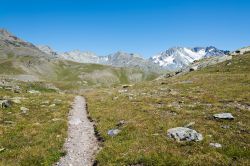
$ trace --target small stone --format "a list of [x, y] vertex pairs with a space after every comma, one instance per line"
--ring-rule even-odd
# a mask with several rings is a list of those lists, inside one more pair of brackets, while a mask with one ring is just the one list
[[234, 118], [231, 113], [222, 113], [218, 114], [214, 114], [213, 117], [217, 119], [224, 119], [233, 120]]
[[167, 133], [168, 137], [172, 138], [178, 141], [199, 141], [203, 140], [203, 138], [202, 134], [199, 133], [192, 129], [187, 128], [183, 127], [175, 127], [177, 128], [172, 128], [167, 131]]
[[36, 90], [29, 90], [28, 92], [32, 94], [39, 94], [40, 92]]
[[117, 100], [118, 99], [117, 95], [116, 97], [113, 97], [113, 100]]
[[196, 122], [191, 122], [189, 123], [183, 127], [187, 128], [191, 128], [195, 123]]
[[4, 121], [5, 124], [14, 124], [14, 122], [12, 121]]
[[218, 143], [210, 143], [209, 145], [215, 148], [222, 148], [222, 145]]
[[48, 100], [44, 101], [40, 104], [49, 104], [51, 102]]
[[55, 107], [56, 105], [57, 104], [53, 104], [49, 105], [49, 107]]
[[21, 112], [22, 114], [26, 114], [27, 112], [28, 110], [29, 112], [29, 109], [25, 107], [20, 107]]
[[189, 71], [196, 71], [198, 68], [198, 66], [194, 66], [190, 67]]
[[120, 133], [122, 131], [118, 129], [112, 129], [108, 131], [108, 135], [113, 136], [114, 136]]
[[222, 125], [221, 128], [225, 129], [229, 129], [231, 127], [228, 125]]
[[126, 89], [121, 89], [123, 90], [118, 90], [119, 93], [124, 93], [129, 91]]
[[124, 120], [119, 121], [116, 125], [118, 127], [124, 126], [123, 125], [127, 122]]
[[122, 85], [123, 88], [128, 88], [132, 86], [133, 85]]
[[0, 148], [0, 153], [6, 150], [5, 149], [5, 148]]

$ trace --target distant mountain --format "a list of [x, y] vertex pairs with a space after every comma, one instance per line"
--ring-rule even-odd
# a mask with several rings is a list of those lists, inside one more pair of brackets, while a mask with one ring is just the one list
[[86, 52], [78, 50], [74, 50], [72, 51], [61, 53], [60, 52], [59, 57], [64, 59], [73, 61], [83, 63], [98, 63], [99, 59], [99, 58], [95, 53], [91, 52]]
[[72, 61], [82, 63], [87, 63], [100, 64], [113, 66], [118, 67], [134, 67], [142, 69], [148, 71], [148, 70], [155, 71], [159, 72], [158, 71], [162, 70], [161, 67], [147, 59], [142, 58], [139, 54], [129, 53], [119, 51], [115, 53], [105, 56], [97, 56], [94, 52], [76, 50], [62, 53], [60, 53], [53, 51], [50, 47], [46, 46], [37, 46], [40, 50], [52, 56], [56, 56], [58, 58]]
[[100, 61], [100, 63], [113, 66], [120, 67], [136, 67], [145, 70], [147, 70], [158, 71], [162, 69], [157, 65], [151, 62], [150, 60], [142, 58], [139, 54], [129, 53], [119, 51], [119, 52], [114, 53], [107, 56], [101, 58], [105, 60]]
[[[93, 53], [89, 52], [83, 52], [78, 50], [62, 53], [58, 53], [48, 46], [36, 46], [13, 35], [6, 30], [0, 29], [0, 77], [15, 79], [23, 81], [46, 81], [53, 82], [54, 84], [59, 86], [79, 88], [80, 87], [84, 88], [92, 86], [101, 87], [103, 86], [110, 87], [114, 85], [135, 83], [146, 80], [151, 80], [159, 76], [159, 73], [141, 70], [137, 68], [121, 68], [108, 65], [100, 65], [103, 63], [108, 64], [108, 56], [102, 57], [97, 56]], [[71, 61], [82, 62], [80, 63], [76, 63]], [[91, 63], [100, 63], [98, 64], [89, 64]]]
[[0, 29], [0, 55], [2, 56], [13, 55], [13, 54], [17, 56], [24, 56], [28, 55], [35, 56], [43, 57], [47, 57], [50, 56], [39, 49], [34, 45], [31, 43], [25, 41], [11, 34], [11, 33], [4, 29]]
[[229, 53], [226, 51], [220, 50], [212, 46], [209, 47], [196, 47], [192, 48], [180, 47], [174, 47], [169, 49], [164, 52], [161, 52], [161, 53], [150, 58], [151, 61], [166, 69], [171, 70], [176, 70], [187, 66], [196, 60], [199, 60], [203, 58], [214, 56], [223, 56]]

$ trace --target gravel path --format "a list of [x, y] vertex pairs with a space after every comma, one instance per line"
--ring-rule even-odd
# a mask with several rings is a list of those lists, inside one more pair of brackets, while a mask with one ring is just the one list
[[84, 98], [80, 96], [76, 96], [73, 104], [73, 108], [70, 112], [69, 116], [69, 120], [68, 137], [66, 142], [64, 145], [64, 147], [67, 152], [66, 156], [62, 157], [56, 165], [57, 166], [92, 166], [94, 161], [94, 156], [98, 149], [98, 143], [94, 133], [94, 129], [93, 125], [89, 120], [87, 117], [86, 105], [85, 100]]

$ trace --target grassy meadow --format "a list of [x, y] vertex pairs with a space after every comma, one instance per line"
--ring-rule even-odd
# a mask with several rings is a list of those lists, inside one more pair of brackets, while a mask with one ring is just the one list
[[[2, 87], [0, 90], [0, 98], [13, 100], [10, 108], [0, 108], [0, 161], [0, 165], [4, 166], [31, 165], [37, 166], [42, 165], [51, 165], [59, 159], [59, 157], [63, 155], [62, 147], [67, 134], [67, 118], [69, 109], [74, 96], [66, 94], [60, 94], [54, 90], [47, 88], [40, 83], [30, 83], [17, 82], [13, 83], [21, 87], [21, 93], [15, 93]], [[31, 94], [26, 91], [29, 90], [38, 90], [40, 94]], [[19, 107], [24, 107], [29, 109], [26, 113], [22, 113]]]
[[[111, 90], [104, 89], [90, 92], [86, 95], [88, 103], [90, 115], [96, 123], [97, 129], [104, 140], [102, 147], [96, 158], [99, 165], [107, 166], [108, 165], [212, 165], [250, 165], [250, 124], [249, 120], [250, 116], [250, 54], [246, 54], [241, 56], [234, 56], [233, 59], [225, 62], [183, 75], [178, 76], [166, 79], [137, 84], [124, 90], [122, 87]], [[171, 128], [183, 126], [191, 122], [195, 122], [192, 128], [203, 135], [204, 139], [200, 142], [177, 142], [167, 137], [167, 130]], [[226, 112], [232, 113], [235, 119], [231, 121], [227, 120], [215, 120], [212, 114]], [[108, 129], [118, 128], [122, 131], [115, 137], [110, 137], [107, 133]], [[220, 143], [223, 148], [215, 148], [208, 145], [211, 143]], [[120, 128], [116, 125], [122, 120], [126, 122]]]

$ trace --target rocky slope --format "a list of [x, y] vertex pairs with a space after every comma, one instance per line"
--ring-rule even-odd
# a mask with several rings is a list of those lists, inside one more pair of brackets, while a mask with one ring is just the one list
[[31, 43], [25, 41], [11, 34], [11, 33], [4, 29], [0, 29], [0, 57], [7, 57], [7, 55], [25, 56], [28, 55], [39, 57], [49, 57], [49, 55], [45, 53]]
[[197, 47], [193, 48], [179, 47], [174, 47], [169, 49], [164, 52], [161, 52], [160, 54], [153, 56], [150, 60], [162, 67], [169, 70], [175, 70], [180, 69], [187, 66], [193, 62], [204, 58], [216, 56], [224, 56], [229, 53], [226, 51], [220, 50], [212, 46], [209, 47]]

